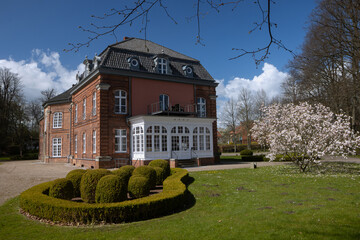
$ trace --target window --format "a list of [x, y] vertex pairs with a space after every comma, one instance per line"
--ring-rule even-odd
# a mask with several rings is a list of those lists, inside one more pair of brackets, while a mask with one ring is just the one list
[[93, 130], [92, 139], [92, 147], [93, 153], [96, 153], [96, 132], [97, 131]]
[[169, 108], [169, 96], [164, 94], [161, 94], [159, 97], [159, 103], [160, 111], [167, 111]]
[[115, 90], [115, 113], [118, 114], [125, 114], [127, 111], [126, 103], [126, 99], [127, 95], [125, 91], [121, 90], [117, 90], [116, 92]]
[[208, 151], [211, 150], [210, 142], [211, 140], [210, 136], [210, 132], [209, 128], [205, 127], [196, 127], [193, 131], [193, 150], [199, 150], [204, 151], [204, 150]]
[[86, 99], [84, 99], [83, 102], [83, 120], [87, 119], [86, 118]]
[[167, 151], [167, 131], [165, 127], [161, 126], [151, 126], [147, 128], [146, 135], [146, 151], [149, 152], [158, 152]]
[[62, 113], [60, 112], [55, 112], [53, 118], [53, 128], [62, 128]]
[[76, 154], [77, 152], [78, 143], [77, 139], [77, 135], [75, 135], [74, 142], [74, 150]]
[[144, 150], [144, 134], [143, 127], [139, 126], [133, 128], [133, 151], [136, 152], [143, 152]]
[[171, 139], [172, 151], [179, 151], [180, 147], [179, 149], [179, 136], [172, 136]]
[[116, 129], [115, 132], [115, 152], [119, 153], [120, 152], [126, 152], [127, 150], [127, 141], [126, 130], [124, 129]]
[[190, 142], [190, 138], [189, 134], [190, 132], [188, 128], [188, 127], [181, 126], [177, 126], [172, 128], [171, 132], [173, 135], [171, 138], [172, 142], [171, 143], [172, 147], [172, 151], [188, 151], [189, 149]]
[[96, 114], [96, 92], [94, 92], [92, 98], [92, 115], [95, 116]]
[[163, 58], [159, 58], [157, 63], [158, 71], [159, 73], [163, 74], [167, 74], [167, 60]]
[[76, 104], [75, 107], [75, 113], [74, 122], [77, 123], [78, 121], [78, 104]]
[[87, 134], [83, 133], [83, 140], [82, 138], [83, 142], [83, 153], [86, 153], [86, 135]]
[[53, 138], [53, 157], [61, 157], [61, 149], [62, 139], [60, 138]]
[[205, 98], [200, 97], [198, 98], [197, 99], [197, 109], [198, 117], [206, 117], [206, 102]]

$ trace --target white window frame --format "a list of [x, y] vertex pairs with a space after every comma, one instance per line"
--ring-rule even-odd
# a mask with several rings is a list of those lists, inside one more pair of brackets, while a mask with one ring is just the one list
[[126, 153], [127, 151], [127, 136], [126, 129], [115, 129], [115, 153]]
[[206, 117], [206, 99], [202, 97], [198, 97], [197, 100], [197, 109], [198, 117]]
[[[114, 92], [115, 102], [115, 106], [114, 110], [115, 114], [126, 114], [127, 112], [127, 92], [123, 90], [117, 90]], [[118, 107], [118, 111], [117, 109]]]
[[60, 138], [53, 138], [52, 145], [52, 156], [55, 157], [61, 157], [62, 145], [62, 139]]
[[53, 128], [62, 128], [62, 123], [63, 113], [61, 112], [55, 112], [53, 116]]
[[77, 123], [78, 121], [78, 104], [75, 104], [75, 113], [74, 122]]
[[203, 126], [194, 128], [193, 133], [193, 147], [192, 145], [193, 150], [198, 151], [210, 151], [211, 149], [211, 132], [209, 128], [207, 127], [201, 127]]
[[96, 114], [96, 92], [97, 91], [93, 92], [92, 99], [92, 115], [95, 116]]
[[86, 118], [86, 98], [84, 98], [83, 103], [83, 116], [82, 117], [84, 121]]
[[161, 94], [159, 97], [159, 105], [160, 111], [165, 111], [169, 110], [170, 106], [170, 100], [169, 96], [165, 94]]
[[75, 135], [74, 140], [74, 152], [77, 153], [78, 143], [77, 135]]
[[86, 133], [83, 133], [82, 142], [83, 140], [83, 153], [86, 153]]
[[133, 152], [136, 153], [140, 153], [144, 152], [144, 131], [142, 126], [135, 126], [137, 127], [133, 127], [132, 133], [133, 141]]
[[95, 153], [96, 153], [96, 130], [93, 130], [92, 137], [92, 149], [93, 147], [92, 152]]
[[165, 126], [159, 125], [152, 125], [147, 128], [146, 133], [146, 152], [167, 152], [167, 130]]
[[161, 74], [167, 74], [168, 70], [168, 66], [167, 68], [168, 63], [166, 59], [162, 58], [159, 58], [158, 60], [158, 64], [157, 69], [158, 67], [158, 72]]

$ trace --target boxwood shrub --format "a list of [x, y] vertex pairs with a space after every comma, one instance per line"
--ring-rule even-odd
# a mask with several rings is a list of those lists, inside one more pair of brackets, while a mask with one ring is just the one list
[[149, 179], [150, 189], [153, 189], [156, 185], [156, 172], [152, 167], [148, 166], [140, 166], [134, 169], [132, 176], [139, 175], [140, 175]]
[[84, 174], [87, 171], [83, 169], [76, 169], [71, 171], [66, 175], [66, 176], [67, 179], [71, 180], [72, 183], [74, 188], [74, 197], [80, 197], [80, 187], [81, 179]]
[[144, 197], [149, 196], [150, 192], [150, 179], [140, 175], [134, 175], [129, 179], [128, 190], [131, 197], [136, 198], [140, 198]]
[[159, 159], [158, 160], [154, 160], [149, 163], [149, 166], [154, 167], [159, 167], [164, 169], [164, 179], [170, 175], [170, 165], [168, 161], [167, 160]]
[[111, 172], [117, 175], [121, 178], [124, 179], [124, 182], [125, 180], [127, 185], [128, 183], [128, 182], [135, 168], [134, 166], [130, 165], [125, 165], [118, 169]]
[[115, 175], [106, 175], [101, 178], [98, 183], [96, 189], [95, 195], [95, 199], [96, 203], [106, 203], [119, 202], [123, 201], [127, 199], [127, 183], [126, 179], [119, 177], [121, 176]]
[[241, 160], [243, 161], [250, 162], [257, 162], [264, 161], [264, 155], [252, 155], [254, 156], [244, 155], [246, 156], [241, 156]]
[[172, 169], [172, 175], [165, 180], [163, 184], [163, 192], [146, 197], [129, 201], [125, 201], [116, 203], [98, 203], [92, 204], [75, 202], [51, 197], [46, 194], [53, 183], [53, 181], [40, 184], [33, 187], [23, 192], [20, 196], [20, 206], [25, 212], [43, 219], [47, 219], [53, 221], [68, 223], [81, 223], [86, 224], [103, 222], [112, 223], [128, 222], [142, 220], [156, 217], [171, 213], [183, 207], [187, 194], [186, 186], [183, 182], [188, 178], [188, 172], [184, 169]]
[[253, 155], [253, 151], [252, 151], [248, 149], [245, 149], [241, 151], [240, 154], [242, 156], [252, 156]]
[[153, 168], [156, 172], [156, 185], [162, 185], [164, 180], [166, 179], [165, 173], [165, 169], [160, 167], [153, 167]]
[[103, 176], [107, 175], [112, 174], [111, 171], [104, 169], [96, 169], [94, 170], [86, 170], [85, 174], [82, 176], [80, 185], [80, 189], [81, 197], [84, 202], [90, 203], [94, 203], [95, 201], [95, 197], [96, 187], [99, 181]]
[[74, 194], [74, 188], [72, 183], [69, 179], [63, 178], [58, 179], [54, 180], [50, 186], [49, 191], [49, 196], [54, 198], [65, 199], [69, 200], [73, 198]]

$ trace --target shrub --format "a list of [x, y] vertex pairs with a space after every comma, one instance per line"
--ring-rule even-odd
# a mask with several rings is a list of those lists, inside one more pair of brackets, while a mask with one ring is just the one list
[[130, 178], [135, 168], [136, 167], [129, 165], [125, 165], [127, 166], [122, 166], [122, 167], [116, 170], [115, 170], [111, 172], [117, 175], [121, 178], [125, 180], [123, 181], [126, 181], [126, 185], [127, 185]]
[[123, 201], [127, 199], [127, 182], [119, 176], [117, 175], [107, 175], [103, 177], [99, 180], [99, 181], [96, 188], [95, 199], [96, 203], [106, 203], [119, 202]]
[[103, 176], [111, 174], [112, 173], [108, 170], [104, 169], [98, 169], [94, 170], [86, 170], [85, 174], [82, 176], [80, 185], [80, 189], [81, 197], [84, 202], [91, 203], [95, 202], [95, 197], [96, 187], [99, 181]]
[[252, 151], [248, 149], [245, 149], [241, 151], [240, 154], [242, 156], [252, 156], [253, 155], [253, 151]]
[[156, 185], [162, 185], [164, 180], [166, 179], [165, 172], [165, 170], [163, 168], [159, 167], [153, 167], [156, 172]]
[[172, 213], [177, 210], [183, 207], [187, 194], [187, 190], [185, 184], [183, 183], [188, 176], [188, 172], [184, 169], [177, 169], [172, 169], [172, 175], [165, 180], [163, 184], [163, 192], [143, 198], [115, 203], [96, 203], [92, 204], [76, 202], [49, 197], [46, 193], [48, 192], [52, 182], [48, 182], [37, 185], [21, 193], [19, 200], [20, 207], [26, 212], [37, 217], [50, 220], [55, 222], [72, 223], [96, 223], [101, 222], [116, 223], [143, 220]]
[[158, 160], [154, 160], [149, 163], [149, 166], [154, 167], [159, 167], [164, 169], [164, 179], [169, 176], [170, 176], [170, 165], [168, 161], [167, 160], [159, 159]]
[[86, 171], [82, 169], [77, 169], [70, 171], [66, 176], [67, 179], [71, 180], [72, 183], [74, 188], [74, 197], [80, 197], [80, 185], [82, 176], [84, 175]]
[[68, 179], [64, 178], [60, 178], [53, 181], [52, 185], [50, 187], [49, 192], [49, 196], [52, 197], [56, 198], [69, 200], [72, 199], [74, 191], [73, 185], [71, 181]]
[[141, 167], [137, 167], [133, 172], [133, 176], [138, 175], [140, 175], [149, 179], [150, 189], [154, 188], [156, 185], [156, 172], [152, 167], [148, 166], [139, 166]]
[[[227, 153], [234, 152], [234, 145], [232, 144], [219, 144], [219, 151], [223, 153]], [[238, 152], [243, 151], [241, 150], [247, 149], [247, 145], [245, 144], [236, 144], [236, 148]], [[252, 143], [251, 145], [251, 149], [254, 150], [258, 150], [262, 149], [261, 145]]]
[[242, 161], [253, 162], [265, 161], [264, 160], [264, 155], [253, 155], [255, 156], [247, 155], [242, 155], [241, 158]]
[[129, 179], [128, 190], [131, 197], [136, 198], [140, 198], [148, 196], [150, 193], [150, 182], [149, 178], [144, 177], [140, 175], [134, 175]]

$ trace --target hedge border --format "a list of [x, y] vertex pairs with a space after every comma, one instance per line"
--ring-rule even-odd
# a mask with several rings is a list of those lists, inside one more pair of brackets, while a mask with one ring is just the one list
[[47, 195], [50, 187], [53, 181], [48, 182], [37, 185], [23, 192], [20, 196], [20, 208], [24, 211], [30, 214], [43, 219], [47, 219], [55, 222], [88, 224], [104, 222], [109, 223], [115, 223], [128, 222], [148, 219], [172, 213], [182, 208], [186, 199], [187, 187], [184, 183], [188, 177], [188, 170], [176, 168], [172, 172], [173, 174], [166, 179], [163, 184], [163, 192], [146, 197], [138, 199], [115, 203], [82, 203], [53, 198]]

